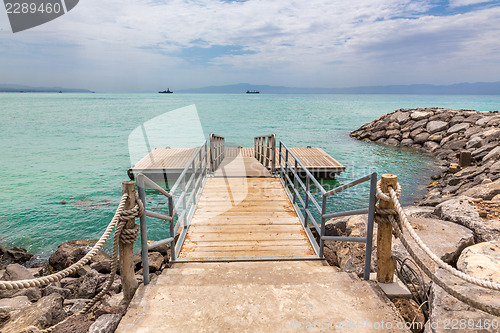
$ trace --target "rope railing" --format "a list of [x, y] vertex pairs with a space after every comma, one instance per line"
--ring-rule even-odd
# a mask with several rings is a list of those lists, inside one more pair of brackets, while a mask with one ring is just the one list
[[130, 209], [125, 209], [130, 198], [130, 193], [123, 193], [116, 211], [113, 217], [102, 235], [87, 254], [75, 263], [59, 272], [46, 276], [30, 279], [11, 281], [0, 281], [0, 290], [16, 290], [43, 286], [53, 282], [59, 281], [68, 276], [76, 272], [89, 262], [98, 252], [102, 248], [114, 229], [113, 250], [112, 255], [111, 272], [104, 287], [83, 309], [51, 327], [41, 330], [41, 332], [47, 333], [52, 332], [54, 328], [64, 323], [73, 317], [87, 312], [110, 290], [116, 276], [119, 258], [118, 257], [119, 246], [126, 244], [132, 247], [133, 243], [138, 239], [138, 234], [139, 226], [134, 223], [131, 227], [127, 227], [127, 223], [142, 215], [144, 211], [144, 205], [134, 190], [135, 198], [135, 205]]
[[394, 208], [381, 208], [379, 204], [377, 205], [375, 219], [379, 226], [384, 223], [389, 223], [396, 237], [398, 237], [403, 245], [417, 265], [430, 279], [449, 294], [468, 305], [495, 316], [500, 316], [500, 308], [488, 304], [484, 304], [470, 298], [449, 287], [444, 281], [436, 276], [423, 262], [416, 254], [414, 250], [409, 244], [405, 236], [408, 233], [415, 243], [441, 268], [453, 275], [465, 281], [478, 286], [494, 290], [500, 290], [500, 284], [492, 281], [477, 278], [460, 271], [446, 263], [433, 253], [417, 234], [411, 225], [399, 201], [401, 194], [401, 186], [396, 182], [396, 189], [389, 185], [387, 188], [388, 193], [384, 193], [382, 189], [382, 182], [378, 180], [376, 197], [382, 202], [388, 202], [392, 204]]

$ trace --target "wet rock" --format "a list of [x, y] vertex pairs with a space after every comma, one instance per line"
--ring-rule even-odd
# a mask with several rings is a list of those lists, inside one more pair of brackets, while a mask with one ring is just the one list
[[62, 296], [58, 294], [51, 294], [51, 295], [43, 297], [37, 302], [12, 314], [11, 318], [2, 329], [2, 333], [18, 333], [30, 326], [34, 326], [40, 329], [46, 328], [64, 319], [65, 315], [62, 308], [63, 300]]
[[430, 135], [426, 132], [423, 132], [417, 135], [413, 138], [415, 144], [421, 144], [425, 143], [428, 139]]
[[30, 260], [33, 256], [33, 254], [28, 253], [28, 251], [24, 248], [16, 247], [12, 247], [7, 250], [6, 253], [10, 260], [15, 263], [24, 263]]
[[438, 148], [439, 146], [439, 144], [433, 141], [428, 141], [423, 144], [423, 148], [427, 151], [431, 152]]
[[89, 329], [89, 333], [113, 333], [116, 329], [122, 317], [122, 315], [116, 314], [104, 314], [97, 319], [96, 322], [91, 325]]
[[384, 137], [385, 133], [385, 130], [382, 130], [374, 133], [370, 136], [370, 140], [375, 141], [376, 141]]

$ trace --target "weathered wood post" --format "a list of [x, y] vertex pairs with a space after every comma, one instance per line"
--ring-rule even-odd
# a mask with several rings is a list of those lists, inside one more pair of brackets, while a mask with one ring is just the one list
[[[123, 242], [120, 239], [119, 244], [120, 274], [125, 301], [131, 301], [138, 286], [138, 282], [135, 277], [135, 273], [133, 259], [133, 244]], [[125, 210], [134, 208], [136, 204], [136, 198], [135, 194], [136, 190], [136, 183], [133, 181], [127, 181], [122, 183], [122, 194], [128, 193], [128, 198], [124, 207]], [[135, 224], [135, 219], [131, 219], [125, 224], [124, 229], [133, 229]]]
[[[378, 222], [377, 239], [377, 281], [381, 283], [392, 283], [395, 270], [392, 257], [392, 226], [390, 222]], [[381, 188], [382, 192], [388, 195], [389, 194], [388, 187], [391, 186], [395, 191], [397, 187], [397, 175], [383, 174], [381, 177]], [[380, 209], [394, 209], [394, 204], [390, 201], [385, 201], [381, 199], [379, 205]]]
[[460, 152], [459, 157], [459, 163], [460, 167], [464, 168], [470, 166], [472, 163], [472, 158], [471, 151], [465, 150], [464, 150]]

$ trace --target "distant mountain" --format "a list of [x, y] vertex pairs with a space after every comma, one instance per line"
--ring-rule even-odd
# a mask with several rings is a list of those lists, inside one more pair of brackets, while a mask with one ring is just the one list
[[211, 86], [200, 88], [179, 90], [178, 93], [231, 93], [240, 94], [244, 93], [248, 90], [256, 90], [262, 93], [277, 94], [445, 94], [500, 95], [500, 82], [479, 82], [477, 83], [460, 83], [449, 85], [438, 85], [424, 84], [402, 85], [378, 86], [351, 87], [347, 88], [301, 88], [280, 86], [260, 85], [255, 85], [244, 83], [220, 86]]
[[92, 91], [85, 89], [76, 89], [57, 87], [34, 87], [21, 85], [9, 84], [0, 84], [0, 92], [50, 92], [81, 93], [92, 93]]

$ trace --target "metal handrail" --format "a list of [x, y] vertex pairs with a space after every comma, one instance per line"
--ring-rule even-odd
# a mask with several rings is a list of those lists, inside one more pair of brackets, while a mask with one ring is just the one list
[[223, 160], [225, 156], [225, 141], [224, 137], [211, 133], [209, 137], [210, 139], [210, 158], [211, 172], [215, 172], [220, 165]]
[[[170, 243], [171, 253], [171, 261], [175, 261], [179, 253], [185, 238], [192, 217], [196, 209], [201, 189], [203, 188], [207, 177], [208, 161], [208, 149], [206, 140], [196, 151], [181, 173], [169, 192], [165, 190], [159, 185], [148, 177], [141, 173], [137, 177], [138, 193], [145, 207], [144, 212], [140, 219], [141, 243], [141, 254], [143, 266], [143, 280], [145, 285], [149, 283], [149, 275], [148, 250], [157, 246]], [[147, 216], [164, 220], [169, 223], [170, 237], [150, 244], [147, 241]], [[168, 214], [166, 215], [146, 210], [145, 189], [145, 184], [164, 195], [168, 200]], [[174, 194], [180, 185], [183, 192], [176, 198]], [[177, 241], [175, 237], [182, 226], [183, 229]], [[191, 169], [191, 175], [186, 183], [186, 175]], [[177, 214], [177, 224], [174, 223]], [[181, 205], [183, 209], [179, 211]], [[185, 197], [189, 194], [189, 198]]]
[[272, 175], [276, 173], [276, 134], [267, 134], [269, 135], [258, 136], [254, 138], [254, 157], [268, 169], [270, 169]]
[[[315, 251], [320, 258], [324, 258], [324, 252], [325, 240], [338, 241], [361, 242], [366, 243], [364, 274], [364, 279], [368, 281], [370, 270], [374, 219], [377, 173], [373, 173], [331, 190], [327, 192], [311, 173], [284, 143], [280, 140], [279, 153], [279, 177], [301, 221], [311, 243]], [[368, 208], [359, 209], [339, 212], [327, 212], [328, 197], [347, 189], [367, 181], [370, 180], [370, 191]], [[361, 214], [368, 214], [367, 232], [365, 237], [325, 236], [326, 228], [326, 220], [335, 217], [356, 215]], [[311, 192], [311, 181], [321, 193], [322, 202], [320, 205]], [[321, 224], [318, 224], [311, 210], [311, 202], [313, 203], [312, 207], [318, 212], [321, 217]], [[314, 237], [309, 226], [310, 222], [319, 234], [319, 245]], [[298, 170], [299, 168], [303, 171], [305, 182], [299, 177]], [[302, 199], [300, 188], [305, 192], [305, 199]], [[293, 166], [289, 160], [289, 156], [293, 157], [294, 161]], [[293, 175], [293, 182], [290, 176]]]

